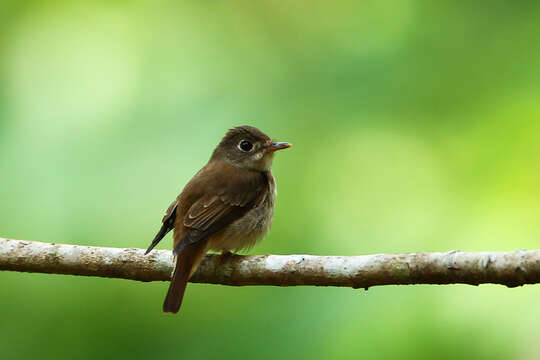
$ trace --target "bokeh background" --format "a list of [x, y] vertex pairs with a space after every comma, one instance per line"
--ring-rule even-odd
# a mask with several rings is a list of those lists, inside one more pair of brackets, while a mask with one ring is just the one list
[[[348, 1], [330, 2], [124, 1], [51, 2], [2, 0], [0, 12], [0, 237], [114, 247], [146, 247], [159, 227], [161, 214], [208, 157], [228, 127], [245, 124], [256, 125], [276, 139], [294, 142], [294, 148], [278, 153], [273, 166], [279, 189], [273, 230], [252, 253], [348, 255], [426, 251], [505, 251], [540, 248], [540, 164], [540, 2], [528, 1]], [[2, 359], [288, 358], [303, 359], [353, 358], [384, 359], [540, 359], [540, 286], [510, 289], [492, 285], [374, 287], [370, 291], [327, 288], [228, 287], [190, 283], [180, 316], [162, 315], [160, 306], [168, 284], [66, 276], [1, 272], [0, 277], [0, 350]], [[171, 248], [169, 237], [159, 248]]]

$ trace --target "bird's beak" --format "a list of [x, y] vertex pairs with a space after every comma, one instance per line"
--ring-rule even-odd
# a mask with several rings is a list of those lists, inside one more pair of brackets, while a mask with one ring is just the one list
[[287, 142], [273, 142], [267, 147], [267, 151], [272, 152], [279, 150], [288, 148], [292, 146], [292, 144]]

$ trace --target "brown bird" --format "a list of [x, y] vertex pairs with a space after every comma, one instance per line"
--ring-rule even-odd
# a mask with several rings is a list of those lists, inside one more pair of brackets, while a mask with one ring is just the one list
[[169, 231], [173, 229], [174, 245], [173, 252], [176, 256], [176, 264], [170, 286], [163, 305], [163, 312], [177, 313], [181, 305], [187, 282], [198, 266], [206, 252], [210, 250], [226, 253], [251, 248], [268, 232], [272, 221], [276, 191], [275, 181], [270, 169], [275, 151], [291, 147], [289, 142], [274, 142], [265, 134], [252, 126], [241, 126], [229, 130], [214, 151], [208, 163], [192, 178], [166, 212], [160, 229], [145, 254], [149, 253]]

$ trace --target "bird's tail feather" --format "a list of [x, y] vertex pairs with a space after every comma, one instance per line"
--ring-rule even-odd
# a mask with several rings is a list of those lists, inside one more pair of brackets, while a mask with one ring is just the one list
[[186, 286], [189, 279], [198, 266], [206, 252], [206, 241], [201, 241], [203, 242], [193, 244], [190, 246], [185, 248], [181, 253], [177, 255], [177, 259], [175, 268], [171, 282], [163, 306], [163, 312], [177, 313], [181, 306]]

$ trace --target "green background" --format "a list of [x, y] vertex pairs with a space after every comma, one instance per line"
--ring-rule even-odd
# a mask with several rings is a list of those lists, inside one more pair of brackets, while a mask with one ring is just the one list
[[[429, 251], [507, 251], [539, 248], [540, 230], [540, 2], [530, 1], [352, 1], [348, 2], [278, 1], [134, 1], [52, 2], [3, 0], [0, 4], [0, 237], [113, 247], [146, 247], [159, 227], [162, 212], [205, 161], [228, 127], [245, 124], [257, 126], [277, 140], [294, 142], [294, 148], [278, 153], [273, 167], [279, 188], [273, 230], [251, 253], [348, 255]], [[3, 359], [120, 359], [277, 358], [314, 359], [345, 358], [390, 359], [540, 359], [540, 286], [508, 289], [500, 286], [388, 286], [363, 290], [305, 287], [230, 287], [190, 283], [181, 313], [177, 317], [160, 313], [167, 284], [66, 276], [1, 272], [0, 277], [0, 355]], [[171, 248], [169, 236], [159, 248]]]

